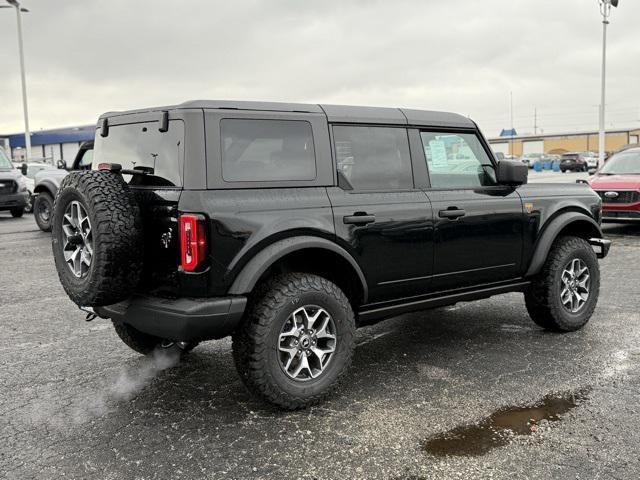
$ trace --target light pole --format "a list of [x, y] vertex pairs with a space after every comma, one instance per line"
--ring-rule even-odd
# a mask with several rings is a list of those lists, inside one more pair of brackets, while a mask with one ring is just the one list
[[605, 104], [606, 82], [606, 49], [607, 27], [609, 23], [608, 19], [610, 15], [612, 6], [617, 7], [619, 3], [619, 0], [598, 0], [601, 14], [603, 18], [603, 43], [602, 56], [601, 79], [601, 99], [599, 113], [599, 162], [601, 166], [604, 162], [605, 158]]
[[20, 64], [21, 74], [22, 94], [25, 130], [25, 134], [26, 160], [28, 161], [31, 157], [31, 144], [28, 114], [28, 109], [26, 83], [25, 65], [24, 58], [22, 34], [22, 26], [21, 13], [30, 11], [28, 9], [21, 7], [21, 6], [18, 0], [6, 0], [11, 6], [0, 6], [0, 8], [9, 8], [14, 7], [17, 15], [17, 22], [18, 40]]

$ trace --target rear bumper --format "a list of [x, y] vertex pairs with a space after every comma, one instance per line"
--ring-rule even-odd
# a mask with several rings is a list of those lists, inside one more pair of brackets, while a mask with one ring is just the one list
[[220, 338], [230, 335], [240, 323], [245, 310], [247, 299], [241, 296], [208, 298], [188, 298], [168, 299], [150, 296], [137, 295], [127, 300], [113, 305], [94, 308], [95, 313], [102, 318], [109, 318], [114, 321], [128, 324], [141, 331], [161, 338], [177, 341], [196, 341]]
[[16, 208], [22, 208], [26, 207], [28, 201], [29, 195], [27, 191], [11, 194], [6, 194], [0, 195], [0, 210], [6, 210]]
[[608, 254], [612, 243], [611, 240], [600, 238], [593, 238], [588, 241], [594, 249], [598, 258], [605, 258]]

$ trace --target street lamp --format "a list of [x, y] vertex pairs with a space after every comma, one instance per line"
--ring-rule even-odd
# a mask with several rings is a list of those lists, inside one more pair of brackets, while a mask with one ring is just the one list
[[27, 13], [29, 10], [20, 6], [19, 0], [6, 0], [9, 5], [0, 6], [0, 8], [15, 8], [17, 16], [18, 44], [19, 48], [19, 53], [21, 73], [22, 94], [25, 128], [25, 142], [27, 161], [31, 158], [31, 143], [28, 116], [28, 109], [26, 85], [25, 64], [24, 59], [22, 33], [22, 26], [21, 13], [23, 12]]
[[611, 12], [611, 7], [617, 7], [619, 3], [619, 0], [598, 0], [600, 8], [600, 12], [603, 18], [603, 44], [602, 57], [601, 80], [601, 99], [599, 113], [599, 161], [601, 166], [604, 162], [605, 158], [605, 94], [606, 90], [605, 86], [606, 78], [606, 41], [607, 27], [609, 23], [608, 19]]

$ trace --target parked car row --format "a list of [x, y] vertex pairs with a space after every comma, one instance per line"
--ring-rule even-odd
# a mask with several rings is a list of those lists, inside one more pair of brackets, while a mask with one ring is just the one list
[[[557, 164], [561, 172], [574, 171], [580, 172], [583, 171], [593, 171], [597, 169], [599, 165], [598, 156], [595, 152], [568, 152], [561, 155], [554, 154], [534, 153], [529, 153], [525, 154], [520, 157], [515, 157], [530, 168], [534, 168], [537, 163], [546, 164]], [[502, 154], [502, 158], [507, 159], [513, 158], [512, 154], [509, 156]]]

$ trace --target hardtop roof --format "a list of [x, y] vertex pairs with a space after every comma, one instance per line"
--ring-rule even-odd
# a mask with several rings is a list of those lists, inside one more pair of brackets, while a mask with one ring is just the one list
[[100, 119], [118, 116], [183, 109], [206, 109], [285, 112], [292, 112], [324, 114], [330, 123], [357, 123], [438, 126], [460, 128], [475, 128], [475, 123], [470, 119], [456, 113], [412, 109], [358, 106], [272, 102], [239, 101], [219, 100], [194, 100], [171, 106], [154, 107], [118, 112], [108, 112], [101, 115]]

